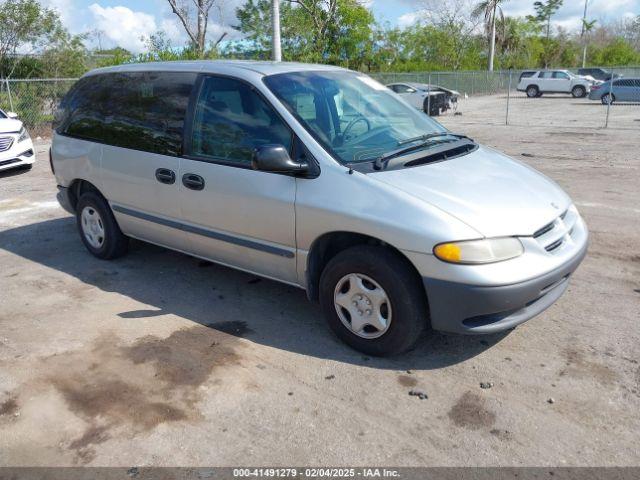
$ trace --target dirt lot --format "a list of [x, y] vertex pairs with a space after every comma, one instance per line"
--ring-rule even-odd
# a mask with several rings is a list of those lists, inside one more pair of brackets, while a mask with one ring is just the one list
[[[557, 181], [573, 197], [591, 229], [590, 252], [563, 298], [545, 313], [508, 334], [486, 337], [463, 337], [432, 334], [412, 353], [395, 359], [366, 358], [346, 347], [330, 335], [316, 306], [308, 303], [302, 291], [137, 242], [128, 256], [112, 263], [91, 258], [80, 243], [73, 219], [56, 206], [54, 180], [47, 164], [47, 142], [38, 142], [38, 162], [32, 171], [0, 175], [0, 465], [382, 465], [403, 466], [434, 465], [640, 465], [640, 155], [640, 106], [618, 112], [624, 128], [603, 130], [575, 126], [572, 115], [589, 119], [602, 113], [600, 105], [579, 106], [575, 100], [543, 98], [517, 117], [519, 126], [504, 127], [499, 98], [487, 97], [461, 102], [462, 115], [441, 117], [444, 124], [529, 163]], [[412, 388], [428, 393], [428, 400], [408, 395]], [[480, 382], [493, 382], [492, 388], [480, 389]]]

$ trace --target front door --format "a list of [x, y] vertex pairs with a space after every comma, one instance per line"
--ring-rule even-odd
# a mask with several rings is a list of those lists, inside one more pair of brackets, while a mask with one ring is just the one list
[[564, 72], [558, 71], [554, 71], [551, 81], [552, 87], [548, 90], [556, 92], [570, 92], [572, 88], [571, 80], [568, 74]]
[[252, 151], [258, 146], [266, 144], [280, 144], [291, 150], [292, 133], [271, 107], [248, 83], [232, 78], [206, 75], [201, 77], [198, 85], [199, 93], [193, 109], [193, 119], [186, 133], [185, 146], [186, 155], [181, 161], [180, 173], [181, 203], [189, 250], [196, 255], [283, 281], [296, 283], [295, 232], [295, 202], [296, 182], [295, 177], [251, 170]]

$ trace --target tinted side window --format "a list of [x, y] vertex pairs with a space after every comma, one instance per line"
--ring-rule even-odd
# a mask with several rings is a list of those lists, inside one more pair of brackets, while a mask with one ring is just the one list
[[553, 78], [557, 79], [568, 80], [569, 78], [569, 77], [566, 73], [555, 71], [557, 72], [553, 72]]
[[[93, 117], [93, 122], [99, 121], [99, 117], [95, 117], [96, 111], [92, 114], [90, 106], [93, 95], [98, 87], [102, 77], [85, 77], [76, 82], [62, 99], [55, 113], [53, 127], [59, 133], [71, 135], [70, 128], [77, 129], [80, 123], [90, 121], [89, 117]], [[87, 136], [82, 136], [82, 138], [92, 138]]]
[[552, 72], [544, 71], [546, 72], [540, 72], [539, 77], [540, 78], [552, 78]]
[[230, 78], [208, 77], [204, 79], [194, 113], [191, 143], [191, 153], [196, 156], [249, 166], [254, 149], [259, 146], [267, 144], [279, 144], [290, 150], [292, 133], [271, 107], [247, 84]]
[[64, 133], [75, 137], [92, 140], [111, 145], [154, 153], [175, 156], [180, 155], [185, 117], [190, 95], [196, 78], [196, 73], [170, 72], [136, 72], [107, 74], [86, 78], [64, 106], [67, 118], [63, 125]]
[[524, 71], [526, 72], [522, 72], [520, 76], [520, 79], [524, 78], [528, 78], [533, 76], [535, 72], [531, 71]]

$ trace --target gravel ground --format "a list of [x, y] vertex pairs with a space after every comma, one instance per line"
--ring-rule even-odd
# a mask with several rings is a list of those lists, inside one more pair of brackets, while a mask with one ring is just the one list
[[308, 303], [302, 291], [135, 241], [129, 256], [114, 262], [101, 262], [84, 251], [72, 219], [55, 204], [55, 183], [48, 166], [46, 141], [37, 141], [38, 161], [32, 171], [0, 175], [0, 465], [184, 465], [281, 465], [495, 466], [639, 465], [640, 397], [640, 134], [640, 107], [615, 110], [615, 129], [594, 128], [603, 107], [566, 98], [517, 99], [512, 127], [504, 127], [503, 96], [462, 100], [459, 115], [442, 116], [443, 124], [524, 161], [555, 179], [574, 199], [592, 231], [590, 252], [564, 296], [545, 313], [507, 334], [484, 337], [429, 335], [414, 352], [394, 359], [367, 358], [347, 348], [328, 333], [317, 306]]

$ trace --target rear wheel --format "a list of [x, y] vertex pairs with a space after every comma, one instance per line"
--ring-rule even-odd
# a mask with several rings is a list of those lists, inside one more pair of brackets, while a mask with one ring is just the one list
[[420, 278], [407, 261], [391, 250], [382, 247], [366, 246], [356, 246], [343, 251], [330, 260], [322, 273], [320, 281], [320, 302], [325, 317], [332, 331], [346, 343], [355, 349], [370, 355], [381, 356], [401, 353], [410, 349], [421, 335], [428, 320], [427, 302]]
[[538, 96], [539, 96], [539, 90], [537, 86], [535, 85], [531, 85], [527, 87], [526, 91], [526, 95], [530, 98], [534, 98]]
[[574, 98], [582, 98], [586, 95], [586, 91], [585, 87], [578, 85], [579, 86], [574, 86], [571, 93]]
[[609, 93], [605, 93], [601, 98], [602, 105], [613, 104], [615, 100], [615, 96], [614, 95]]
[[114, 259], [126, 254], [128, 247], [128, 238], [121, 231], [106, 200], [96, 192], [90, 191], [82, 194], [78, 201], [76, 209], [77, 226], [82, 240], [88, 251], [100, 259]]

